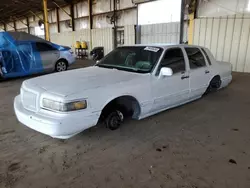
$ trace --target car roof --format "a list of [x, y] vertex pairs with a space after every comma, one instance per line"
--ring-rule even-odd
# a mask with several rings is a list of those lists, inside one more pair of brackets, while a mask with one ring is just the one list
[[[153, 47], [157, 47], [161, 48], [166, 49], [170, 47], [174, 47], [172, 46], [176, 47], [178, 46], [182, 47], [180, 46], [187, 47], [196, 47], [200, 48], [201, 46], [194, 45], [182, 44], [166, 43], [161, 44], [157, 43], [153, 43], [151, 44], [140, 44], [130, 45], [120, 46], [123, 47], [134, 47], [138, 46], [138, 47], [142, 46], [142, 47], [146, 46], [144, 47], [148, 46]], [[204, 48], [203, 46], [202, 48]]]
[[4, 32], [7, 33], [16, 41], [31, 41], [40, 42], [44, 42], [48, 43], [49, 42], [39, 37], [29, 34], [25, 32]]

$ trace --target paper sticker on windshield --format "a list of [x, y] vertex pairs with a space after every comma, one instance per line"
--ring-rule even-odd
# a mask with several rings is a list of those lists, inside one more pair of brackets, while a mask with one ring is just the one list
[[154, 47], [147, 47], [143, 49], [145, 50], [155, 52], [157, 52], [161, 49]]

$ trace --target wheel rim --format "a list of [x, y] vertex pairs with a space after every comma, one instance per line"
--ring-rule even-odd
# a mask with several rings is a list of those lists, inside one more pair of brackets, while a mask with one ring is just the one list
[[216, 80], [215, 82], [211, 84], [212, 88], [215, 89], [219, 89], [221, 85], [221, 80]]
[[123, 114], [119, 111], [115, 111], [117, 112], [117, 115], [112, 117], [110, 121], [110, 126], [113, 128], [117, 128], [121, 125], [121, 121], [122, 122], [124, 118]]
[[59, 62], [58, 61], [57, 66], [56, 68], [58, 72], [65, 71], [67, 67], [65, 62]]
[[120, 116], [114, 116], [110, 121], [110, 126], [113, 128], [118, 128], [116, 127], [120, 126], [121, 122], [120, 118], [118, 117]]

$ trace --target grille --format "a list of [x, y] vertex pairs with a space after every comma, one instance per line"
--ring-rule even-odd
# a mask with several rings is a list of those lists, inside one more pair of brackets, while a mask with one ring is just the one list
[[23, 89], [21, 89], [21, 97], [24, 108], [26, 108], [28, 110], [32, 111], [36, 111], [36, 103], [37, 95], [34, 93], [27, 91]]

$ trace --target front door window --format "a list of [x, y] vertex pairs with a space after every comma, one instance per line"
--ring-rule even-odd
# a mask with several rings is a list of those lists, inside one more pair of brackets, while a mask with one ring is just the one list
[[182, 50], [179, 48], [175, 48], [167, 50], [163, 59], [160, 65], [159, 70], [159, 72], [161, 68], [166, 67], [171, 68], [173, 70], [173, 74], [179, 73], [181, 72], [185, 72], [185, 61]]

